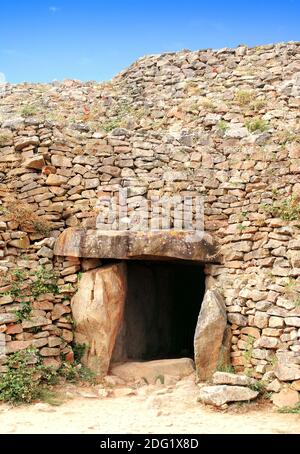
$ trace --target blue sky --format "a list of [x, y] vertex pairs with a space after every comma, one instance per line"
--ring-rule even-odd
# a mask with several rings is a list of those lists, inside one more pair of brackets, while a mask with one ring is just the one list
[[57, 79], [74, 78], [84, 80], [107, 80], [143, 55], [178, 50], [185, 48], [192, 49], [233, 47], [242, 43], [250, 46], [285, 41], [300, 40], [300, 0], [165, 0], [128, 0], [124, 1], [114, 0], [86, 0], [82, 1], [60, 0], [3, 0], [0, 6], [0, 82], [4, 75], [9, 82], [15, 83], [23, 81], [36, 82], [45, 82]]

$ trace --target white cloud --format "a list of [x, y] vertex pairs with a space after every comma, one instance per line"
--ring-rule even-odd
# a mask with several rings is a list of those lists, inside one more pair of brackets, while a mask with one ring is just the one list
[[49, 10], [51, 13], [56, 13], [60, 11], [60, 8], [56, 6], [51, 6], [50, 5]]

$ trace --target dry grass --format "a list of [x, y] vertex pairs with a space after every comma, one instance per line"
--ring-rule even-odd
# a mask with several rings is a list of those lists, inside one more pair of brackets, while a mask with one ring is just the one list
[[42, 217], [37, 215], [29, 204], [23, 203], [18, 200], [10, 199], [6, 204], [7, 214], [10, 221], [16, 222], [19, 226], [20, 230], [29, 233], [37, 233], [41, 234], [46, 235], [51, 231], [52, 227], [51, 223]]

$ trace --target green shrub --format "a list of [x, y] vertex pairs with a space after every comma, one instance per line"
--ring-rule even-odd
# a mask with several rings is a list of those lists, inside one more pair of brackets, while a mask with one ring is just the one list
[[215, 111], [217, 107], [213, 102], [213, 101], [208, 98], [206, 99], [204, 99], [201, 103], [202, 107], [207, 110], [214, 112]]
[[236, 103], [240, 106], [244, 106], [249, 104], [252, 101], [253, 97], [253, 92], [244, 90], [241, 90], [236, 93], [235, 98]]
[[95, 383], [96, 375], [87, 368], [80, 364], [71, 364], [64, 361], [58, 371], [51, 367], [47, 367], [42, 364], [42, 360], [37, 349], [30, 348], [16, 353], [9, 356], [6, 365], [7, 371], [0, 375], [0, 401], [7, 402], [15, 405], [23, 403], [31, 403], [37, 400], [43, 400], [53, 405], [57, 405], [61, 403], [56, 397], [56, 395], [51, 388], [51, 386], [57, 384], [60, 378], [74, 383], [83, 382]]
[[265, 99], [258, 99], [250, 103], [250, 108], [251, 108], [256, 112], [257, 112], [266, 107], [267, 103]]
[[46, 367], [41, 363], [41, 359], [35, 349], [29, 349], [15, 353], [8, 357], [7, 365], [7, 372], [0, 374], [0, 401], [11, 403], [15, 405], [22, 403], [30, 403], [39, 398], [44, 387], [48, 384], [54, 382], [56, 373], [52, 368]]
[[220, 120], [217, 124], [218, 129], [223, 132], [225, 133], [229, 128], [229, 123], [224, 120]]
[[92, 371], [81, 364], [77, 364], [75, 363], [74, 365], [67, 362], [64, 362], [58, 371], [58, 375], [68, 381], [72, 383], [77, 383], [83, 381], [85, 382], [94, 383], [96, 378], [96, 374]]
[[259, 392], [259, 394], [264, 394], [266, 390], [265, 385], [266, 384], [262, 381], [257, 380], [249, 384], [249, 388], [253, 390], [254, 391]]
[[62, 366], [60, 368], [58, 372], [60, 376], [69, 381], [74, 383], [82, 381], [94, 383], [96, 376], [96, 374], [82, 364], [81, 361], [85, 353], [88, 348], [88, 344], [79, 344], [73, 343], [72, 348], [74, 355], [74, 364], [71, 364], [63, 360]]
[[74, 354], [74, 358], [75, 364], [77, 364], [81, 363], [81, 361], [88, 347], [88, 345], [86, 344], [79, 344], [73, 343], [72, 345], [72, 349]]
[[0, 147], [5, 146], [8, 142], [9, 144], [10, 138], [8, 135], [4, 134], [0, 134]]
[[52, 270], [49, 270], [42, 266], [36, 272], [32, 273], [34, 280], [30, 287], [30, 291], [32, 296], [36, 298], [47, 293], [55, 294], [59, 293], [59, 289], [57, 285], [57, 281], [58, 277]]
[[298, 402], [295, 407], [285, 407], [278, 409], [278, 412], [281, 413], [287, 413], [300, 414], [300, 402]]
[[121, 124], [121, 120], [118, 118], [110, 120], [109, 120], [101, 124], [102, 129], [106, 132], [108, 133], [113, 131], [114, 129], [119, 128]]
[[21, 115], [22, 116], [26, 118], [29, 117], [33, 116], [37, 114], [37, 108], [35, 106], [29, 105], [27, 105], [22, 108], [20, 113]]
[[17, 316], [19, 321], [27, 320], [31, 317], [30, 316], [32, 310], [31, 303], [28, 301], [24, 302], [23, 301], [20, 305], [20, 309], [19, 309], [15, 311], [15, 315]]
[[220, 372], [230, 373], [235, 374], [235, 370], [233, 366], [229, 364], [218, 364], [217, 367], [217, 371]]
[[278, 133], [278, 140], [280, 144], [284, 145], [288, 143], [294, 142], [300, 142], [300, 133], [296, 131], [292, 130], [283, 130]]
[[251, 120], [249, 120], [245, 122], [245, 125], [249, 132], [253, 133], [256, 132], [264, 132], [269, 129], [269, 125], [268, 122], [262, 119], [258, 118], [254, 118]]
[[275, 216], [287, 221], [292, 221], [300, 219], [300, 204], [295, 198], [291, 196], [282, 200], [277, 200], [271, 205], [264, 204], [263, 207], [265, 211]]
[[5, 209], [11, 221], [15, 222], [19, 225], [19, 229], [25, 232], [30, 233], [38, 233], [47, 236], [53, 228], [51, 223], [46, 219], [42, 216], [38, 216], [30, 205], [26, 203], [20, 201], [16, 199], [12, 199], [7, 202]]
[[255, 340], [255, 338], [250, 335], [247, 336], [247, 341], [246, 348], [244, 351], [244, 357], [248, 362], [251, 360], [253, 351], [253, 347]]
[[33, 222], [33, 227], [35, 232], [44, 236], [45, 237], [49, 236], [50, 233], [52, 229], [52, 227], [50, 223], [42, 219], [41, 219]]

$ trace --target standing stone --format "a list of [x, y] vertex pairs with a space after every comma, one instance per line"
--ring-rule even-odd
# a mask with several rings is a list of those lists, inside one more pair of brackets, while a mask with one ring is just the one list
[[232, 334], [231, 325], [227, 324], [224, 334], [220, 351], [218, 362], [217, 364], [221, 367], [225, 368], [226, 366], [230, 366], [231, 362], [231, 354], [232, 338]]
[[197, 376], [200, 381], [205, 381], [211, 378], [217, 367], [222, 347], [222, 344], [227, 323], [227, 318], [225, 305], [222, 296], [215, 290], [208, 290], [205, 295], [201, 308], [197, 324], [194, 341], [195, 360]]
[[76, 326], [75, 335], [75, 339], [78, 344], [84, 344], [88, 346], [87, 351], [83, 359], [83, 363], [93, 371], [99, 375], [104, 376], [107, 374], [117, 335], [120, 328], [124, 310], [126, 291], [126, 264], [115, 264], [84, 273], [81, 279], [78, 291], [72, 300], [72, 306], [73, 316]]

